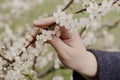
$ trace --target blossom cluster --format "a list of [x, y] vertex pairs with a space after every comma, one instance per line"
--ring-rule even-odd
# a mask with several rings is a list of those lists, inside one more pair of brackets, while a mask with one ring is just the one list
[[64, 27], [72, 32], [77, 31], [78, 30], [80, 26], [77, 18], [75, 19], [73, 19], [73, 14], [71, 14], [67, 15], [66, 13], [61, 11], [58, 9], [57, 12], [56, 11], [53, 15], [57, 24], [61, 25], [59, 26], [64, 26]]

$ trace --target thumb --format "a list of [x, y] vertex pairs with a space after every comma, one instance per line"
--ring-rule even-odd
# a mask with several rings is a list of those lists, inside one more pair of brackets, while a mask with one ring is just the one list
[[54, 35], [53, 34], [53, 39], [48, 41], [55, 49], [57, 52], [59, 56], [63, 57], [64, 55], [64, 57], [68, 55], [64, 53], [67, 53], [64, 51], [67, 51], [70, 47], [66, 44], [58, 37]]

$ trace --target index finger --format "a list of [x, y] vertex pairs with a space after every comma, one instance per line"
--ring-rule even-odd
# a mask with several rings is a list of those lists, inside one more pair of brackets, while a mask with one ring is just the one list
[[54, 23], [55, 23], [55, 21], [54, 17], [49, 17], [47, 18], [46, 18], [34, 21], [33, 24], [35, 27], [41, 28], [45, 28]]

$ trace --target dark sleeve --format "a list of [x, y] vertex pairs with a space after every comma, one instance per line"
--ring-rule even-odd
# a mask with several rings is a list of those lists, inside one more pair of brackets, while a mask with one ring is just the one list
[[[94, 54], [97, 60], [98, 66], [97, 76], [97, 80], [120, 80], [120, 52], [108, 52], [96, 50], [88, 50]], [[83, 78], [80, 74], [74, 71], [73, 74], [73, 80], [86, 80], [84, 79], [80, 79]]]
[[73, 80], [87, 80], [83, 77], [78, 73], [74, 71], [73, 74]]

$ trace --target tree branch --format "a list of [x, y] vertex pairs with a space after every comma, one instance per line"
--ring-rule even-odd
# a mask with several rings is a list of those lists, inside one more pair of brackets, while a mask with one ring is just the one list
[[105, 26], [109, 28], [107, 29], [110, 30], [117, 27], [120, 23], [120, 19], [117, 20], [112, 23], [110, 22], [106, 22], [101, 26]]
[[12, 62], [10, 60], [5, 57], [1, 54], [0, 55], [1, 58], [9, 63]]
[[33, 70], [35, 70], [35, 66], [37, 58], [37, 56], [34, 57], [33, 67], [32, 65]]
[[70, 7], [74, 0], [70, 0], [70, 2], [61, 10], [64, 11], [68, 8]]
[[84, 27], [80, 33], [80, 36], [82, 36], [82, 35], [86, 29], [86, 27]]
[[[81, 13], [87, 10], [87, 6], [86, 8], [81, 9], [75, 12], [76, 13]], [[120, 0], [115, 0], [112, 5], [113, 5], [119, 1]], [[100, 5], [102, 5], [102, 3], [97, 4]]]

